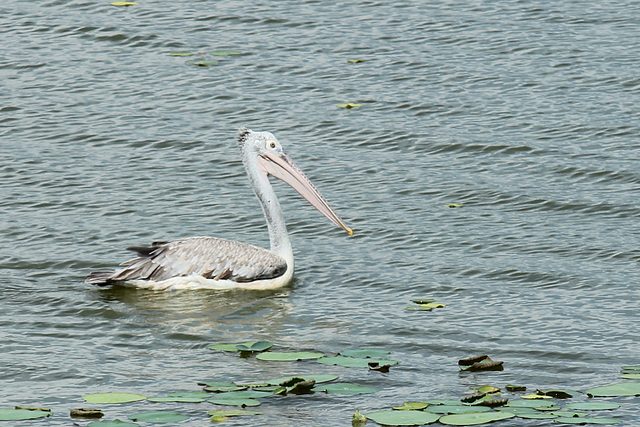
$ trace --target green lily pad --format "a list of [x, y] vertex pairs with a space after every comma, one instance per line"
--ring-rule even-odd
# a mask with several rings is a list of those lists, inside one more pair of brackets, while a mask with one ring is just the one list
[[574, 417], [572, 418], [581, 417], [585, 417], [589, 416], [589, 413], [587, 412], [567, 411], [565, 410], [558, 410], [560, 411], [556, 411], [550, 412], [550, 414], [563, 418]]
[[238, 409], [232, 409], [228, 410], [213, 410], [208, 412], [208, 416], [220, 416], [229, 417], [249, 415], [259, 415], [263, 414], [262, 412], [250, 410]]
[[552, 397], [550, 396], [538, 394], [527, 394], [529, 395], [525, 395], [519, 396], [523, 399], [534, 400], [538, 400], [551, 399]]
[[125, 422], [118, 419], [114, 419], [113, 421], [105, 420], [92, 422], [87, 425], [87, 427], [136, 427], [140, 424], [129, 422]]
[[363, 59], [349, 59], [348, 62], [351, 63], [355, 63], [353, 64], [358, 63], [365, 62], [365, 60]]
[[331, 383], [325, 384], [312, 388], [314, 392], [323, 392], [335, 394], [365, 394], [374, 393], [378, 391], [378, 389], [371, 387], [350, 383]]
[[513, 392], [520, 391], [526, 391], [526, 386], [514, 385], [510, 384], [505, 387], [507, 391]]
[[172, 52], [174, 53], [170, 53], [169, 56], [182, 57], [192, 56], [196, 54], [195, 53], [189, 52]]
[[236, 345], [236, 349], [242, 352], [261, 352], [267, 350], [273, 346], [273, 343], [269, 341], [257, 341], [257, 342], [241, 344]]
[[537, 408], [550, 407], [554, 406], [554, 402], [543, 400], [512, 400], [505, 406], [512, 407], [518, 407]]
[[423, 402], [404, 402], [403, 406], [399, 407], [394, 407], [391, 409], [398, 410], [421, 410], [426, 408], [430, 404]]
[[86, 401], [90, 403], [103, 404], [112, 404], [127, 403], [136, 401], [145, 400], [147, 397], [143, 395], [131, 393], [124, 393], [108, 392], [106, 393], [96, 393], [84, 395], [83, 398]]
[[360, 358], [341, 356], [328, 356], [317, 359], [317, 362], [328, 365], [334, 365], [346, 367], [369, 367], [369, 363], [376, 363], [380, 365], [396, 365], [399, 363], [397, 361], [381, 358]]
[[509, 412], [499, 411], [493, 411], [491, 412], [483, 412], [469, 413], [445, 415], [439, 418], [439, 422], [446, 425], [465, 426], [482, 424], [515, 417], [515, 414]]
[[528, 419], [553, 419], [558, 418], [558, 416], [552, 413], [534, 412], [523, 412], [525, 413], [516, 414], [519, 418]]
[[230, 50], [218, 50], [216, 51], [211, 52], [211, 55], [218, 56], [226, 56], [241, 55], [244, 53], [242, 52]]
[[602, 410], [611, 410], [619, 408], [620, 406], [619, 404], [607, 402], [579, 402], [575, 403], [569, 404], [565, 406], [566, 409], [579, 410], [593, 411]]
[[225, 382], [210, 381], [208, 382], [202, 382], [198, 384], [204, 386], [204, 391], [213, 392], [226, 392], [244, 390], [248, 387], [239, 385], [233, 383]]
[[364, 104], [356, 103], [344, 103], [336, 105], [341, 108], [351, 109], [353, 108], [362, 106]]
[[435, 300], [431, 298], [427, 298], [425, 299], [411, 299], [411, 301], [417, 304], [426, 304], [430, 303], [435, 302]]
[[47, 411], [36, 409], [32, 410], [28, 409], [2, 408], [0, 408], [0, 421], [13, 421], [34, 419], [48, 417], [53, 413], [51, 411]]
[[587, 424], [598, 424], [602, 425], [609, 424], [616, 424], [621, 423], [621, 420], [610, 418], [585, 417], [576, 417], [578, 418], [571, 417], [567, 418], [563, 417], [555, 418], [555, 422], [559, 423], [570, 424], [578, 424], [582, 425]]
[[271, 396], [271, 393], [262, 391], [250, 390], [244, 390], [240, 391], [235, 391], [220, 393], [215, 396], [216, 399], [227, 399], [248, 398], [257, 398]]
[[450, 405], [433, 405], [426, 408], [425, 411], [438, 414], [453, 414], [474, 413], [487, 412], [491, 411], [491, 408], [484, 406], [472, 406]]
[[152, 397], [147, 399], [148, 401], [153, 402], [170, 402], [193, 403], [198, 403], [202, 402], [211, 397], [210, 393], [195, 391], [197, 392], [178, 392], [172, 393], [167, 396], [163, 397]]
[[432, 399], [428, 400], [423, 401], [428, 404], [431, 405], [451, 405], [462, 406], [463, 404], [461, 401], [453, 399]]
[[139, 4], [137, 2], [125, 1], [114, 1], [110, 3], [110, 4], [114, 6], [130, 6]]
[[432, 311], [434, 307], [428, 306], [425, 304], [426, 305], [408, 306], [405, 309], [405, 310], [410, 311]]
[[324, 355], [320, 353], [306, 352], [265, 352], [257, 355], [256, 358], [261, 360], [268, 361], [296, 361], [314, 359], [319, 359]]
[[339, 353], [340, 355], [348, 357], [361, 358], [382, 358], [390, 354], [391, 352], [386, 350], [380, 349], [351, 349], [349, 350], [344, 350]]
[[453, 208], [459, 208], [464, 206], [462, 204], [454, 203], [449, 203], [451, 204], [447, 204], [443, 205], [444, 207]]
[[328, 374], [305, 374], [301, 375], [297, 375], [286, 377], [282, 377], [271, 379], [266, 381], [265, 384], [272, 385], [281, 385], [289, 381], [294, 378], [301, 378], [306, 381], [313, 380], [317, 383], [323, 383], [332, 381], [338, 378], [338, 375]]
[[540, 412], [534, 408], [524, 407], [515, 407], [504, 406], [500, 407], [494, 408], [499, 411], [508, 412], [516, 414], [516, 416], [521, 416], [521, 414], [538, 414], [542, 413]]
[[390, 426], [415, 426], [434, 423], [438, 420], [439, 415], [416, 410], [405, 410], [401, 411], [391, 410], [387, 410], [383, 411], [379, 411], [367, 414], [365, 416], [379, 424]]
[[174, 423], [186, 420], [190, 417], [171, 411], [148, 411], [130, 415], [128, 418], [134, 421], [137, 421], [151, 423]]
[[606, 397], [629, 396], [640, 396], [640, 382], [623, 382], [621, 383], [613, 384], [605, 386], [597, 387], [590, 389], [586, 391], [587, 395], [591, 397]]
[[248, 407], [258, 406], [262, 403], [256, 399], [250, 398], [239, 398], [233, 399], [229, 398], [225, 399], [216, 398], [216, 399], [209, 400], [209, 402], [220, 405]]

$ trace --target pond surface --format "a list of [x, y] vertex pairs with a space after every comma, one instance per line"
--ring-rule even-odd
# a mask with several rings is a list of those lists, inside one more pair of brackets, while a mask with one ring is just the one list
[[[157, 396], [180, 390], [199, 390], [198, 380], [253, 381], [297, 373], [337, 373], [341, 380], [381, 389], [373, 395], [319, 395], [263, 400], [261, 418], [236, 418], [224, 425], [347, 426], [356, 407], [365, 414], [415, 400], [463, 397], [473, 386], [518, 384], [541, 389], [584, 389], [617, 382], [621, 366], [640, 364], [640, 128], [638, 118], [640, 106], [640, 3], [600, 1], [555, 2], [295, 1], [145, 1], [130, 7], [115, 7], [107, 1], [9, 1], [0, 5], [0, 81], [0, 407], [26, 406], [51, 407], [55, 414], [46, 421], [26, 421], [15, 425], [70, 425], [69, 409], [91, 406], [81, 399], [87, 393], [122, 391]], [[156, 292], [92, 287], [82, 282], [90, 270], [112, 268], [129, 257], [125, 247], [197, 235], [220, 236], [268, 247], [265, 220], [244, 173], [235, 141], [238, 127], [272, 131], [356, 234], [351, 238], [320, 215], [285, 184], [275, 183], [293, 241], [297, 268], [293, 285], [273, 292], [213, 291]], [[302, 362], [270, 362], [209, 350], [214, 343], [272, 340], [275, 350], [332, 353], [351, 348], [384, 348], [399, 362], [388, 374]], [[143, 404], [101, 406], [109, 420], [144, 410], [173, 409], [191, 416], [183, 425], [208, 426], [212, 404]], [[460, 373], [457, 360], [483, 354], [504, 362], [504, 372]], [[610, 413], [630, 426], [640, 415], [637, 398], [619, 399], [622, 408]], [[412, 298], [433, 298], [447, 306], [430, 312], [406, 312]], [[514, 419], [496, 425], [554, 425], [552, 421]], [[239, 50], [243, 55], [211, 56], [215, 50]], [[218, 60], [216, 65], [199, 66], [187, 62], [195, 59]], [[363, 104], [350, 110], [336, 106], [348, 102]], [[197, 53], [192, 57], [170, 56], [178, 52]]]

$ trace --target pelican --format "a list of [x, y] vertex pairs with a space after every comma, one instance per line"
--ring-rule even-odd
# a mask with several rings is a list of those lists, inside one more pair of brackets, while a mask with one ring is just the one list
[[294, 255], [279, 202], [270, 183], [269, 176], [278, 178], [289, 184], [313, 206], [333, 223], [343, 229], [351, 236], [353, 232], [340, 218], [306, 176], [286, 153], [274, 135], [268, 132], [255, 132], [242, 127], [237, 137], [247, 175], [260, 202], [267, 223], [270, 241], [270, 250], [244, 243], [215, 237], [194, 237], [165, 242], [155, 242], [147, 247], [130, 247], [126, 249], [137, 253], [137, 257], [121, 264], [122, 268], [115, 271], [94, 271], [86, 278], [86, 283], [96, 285], [119, 285], [157, 290], [174, 289], [221, 289], [240, 288], [257, 290], [278, 288], [287, 285], [292, 280], [294, 271]]

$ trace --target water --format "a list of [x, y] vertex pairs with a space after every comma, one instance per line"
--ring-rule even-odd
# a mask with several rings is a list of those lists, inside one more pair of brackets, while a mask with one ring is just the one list
[[[69, 425], [68, 410], [84, 406], [83, 393], [123, 390], [155, 396], [178, 390], [198, 390], [197, 382], [206, 379], [250, 381], [299, 372], [336, 372], [344, 380], [381, 388], [374, 396], [318, 395], [263, 401], [261, 418], [232, 419], [226, 425], [347, 425], [356, 407], [365, 413], [414, 400], [462, 397], [472, 385], [520, 383], [532, 389], [585, 389], [618, 381], [620, 366], [640, 363], [638, 323], [640, 240], [639, 66], [640, 5], [636, 2], [412, 2], [309, 2], [143, 2], [127, 9], [90, 1], [7, 1], [0, 6], [0, 29], [3, 47], [0, 62], [0, 337], [0, 407], [19, 405], [51, 407], [55, 412], [46, 425]], [[297, 265], [295, 284], [275, 292], [159, 292], [95, 288], [82, 283], [89, 270], [112, 267], [128, 257], [124, 247], [195, 235], [223, 236], [264, 246], [269, 244], [262, 214], [245, 177], [234, 140], [237, 127], [272, 131], [356, 233], [352, 239], [328, 222], [285, 185], [276, 183], [293, 241]], [[388, 374], [305, 363], [293, 365], [263, 362], [208, 350], [213, 343], [270, 339], [282, 350], [311, 350], [329, 353], [347, 348], [382, 347], [401, 363]], [[175, 409], [192, 416], [185, 425], [210, 425], [206, 413], [213, 404], [143, 404], [104, 407], [107, 419], [122, 418], [138, 410]], [[487, 353], [506, 364], [503, 373], [459, 374], [457, 359]], [[223, 49], [243, 51], [243, 56], [221, 57], [214, 67], [195, 67], [171, 52], [209, 52]], [[448, 306], [428, 314], [404, 311], [413, 297], [432, 297]], [[622, 408], [611, 413], [631, 426], [638, 417], [638, 398], [619, 398]], [[551, 421], [515, 419], [498, 425], [552, 425]], [[364, 104], [350, 111], [336, 107], [344, 101]]]

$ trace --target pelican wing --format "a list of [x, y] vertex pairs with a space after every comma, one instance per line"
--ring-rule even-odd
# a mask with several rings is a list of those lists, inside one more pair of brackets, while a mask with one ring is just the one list
[[[127, 249], [137, 252], [139, 256], [122, 264], [125, 268], [108, 275], [104, 272], [94, 272], [89, 278], [90, 283], [99, 284], [106, 284], [113, 282], [135, 280], [149, 280], [160, 281], [176, 277], [199, 275], [209, 279], [221, 280], [225, 279], [240, 282], [248, 282], [279, 277], [287, 270], [286, 260], [269, 251], [252, 245], [220, 238], [204, 237], [194, 237], [170, 242], [157, 242], [148, 247], [132, 247]], [[94, 280], [90, 281], [93, 275]]]

